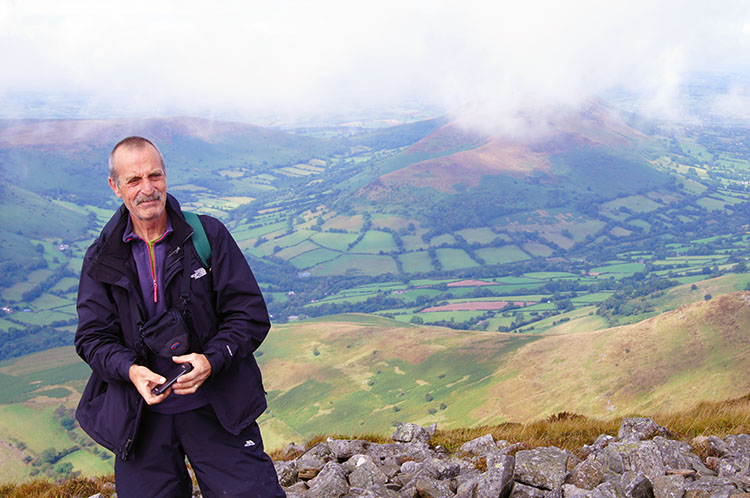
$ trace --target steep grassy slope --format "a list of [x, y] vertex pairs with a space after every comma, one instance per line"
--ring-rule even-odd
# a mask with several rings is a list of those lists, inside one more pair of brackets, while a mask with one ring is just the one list
[[699, 301], [636, 324], [591, 332], [548, 337], [521, 350], [507, 365], [497, 370], [499, 375], [522, 371], [522, 375], [494, 384], [490, 398], [481, 410], [472, 414], [481, 420], [494, 420], [500, 412], [512, 419], [522, 420], [566, 410], [599, 417], [606, 417], [638, 411], [662, 411], [686, 407], [698, 400], [719, 400], [738, 396], [750, 391], [750, 359], [748, 355], [750, 348], [750, 292], [741, 292], [723, 295], [708, 301]]
[[387, 321], [374, 322], [364, 317], [353, 323], [350, 317], [275, 327], [264, 346], [261, 358], [271, 402], [263, 421], [271, 441], [280, 441], [296, 434], [298, 440], [317, 432], [387, 432], [393, 419], [452, 427], [536, 419], [562, 411], [572, 411], [605, 419], [634, 412], [685, 408], [700, 400], [716, 401], [746, 394], [750, 389], [750, 339], [746, 325], [750, 322], [750, 293], [741, 292], [687, 305], [641, 323], [600, 331], [547, 336], [452, 331], [438, 328], [401, 327]]

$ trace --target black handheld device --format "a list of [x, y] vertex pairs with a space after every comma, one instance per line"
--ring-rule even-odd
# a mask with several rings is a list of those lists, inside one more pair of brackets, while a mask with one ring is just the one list
[[159, 395], [166, 391], [170, 387], [183, 375], [191, 371], [193, 368], [192, 364], [188, 363], [181, 363], [177, 369], [172, 372], [167, 376], [168, 380], [164, 383], [157, 386], [152, 389], [152, 394]]

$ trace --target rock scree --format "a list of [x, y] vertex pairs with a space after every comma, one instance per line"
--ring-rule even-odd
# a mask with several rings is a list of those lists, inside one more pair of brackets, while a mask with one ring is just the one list
[[275, 462], [278, 477], [289, 498], [644, 498], [750, 498], [750, 434], [729, 435], [722, 439], [715, 436], [694, 438], [692, 445], [702, 447], [709, 456], [704, 463], [690, 445], [677, 440], [672, 432], [648, 418], [628, 418], [623, 420], [617, 437], [602, 435], [576, 453], [584, 456], [583, 461], [572, 452], [554, 447], [526, 449], [521, 445], [494, 440], [490, 434], [465, 443], [456, 454], [450, 454], [442, 447], [429, 445], [437, 426], [425, 428], [415, 424], [398, 424], [392, 437], [393, 443], [379, 444], [361, 440], [343, 440], [329, 439], [306, 450], [298, 445], [290, 444], [281, 454], [289, 459]]

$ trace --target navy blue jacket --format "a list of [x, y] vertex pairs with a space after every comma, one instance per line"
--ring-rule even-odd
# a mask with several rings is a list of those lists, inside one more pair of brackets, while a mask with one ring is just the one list
[[[121, 241], [129, 214], [123, 204], [110, 220], [85, 255], [82, 267], [77, 306], [79, 320], [75, 340], [76, 351], [93, 370], [77, 409], [76, 416], [83, 430], [100, 444], [126, 460], [135, 438], [145, 402], [129, 380], [129, 368], [133, 363], [145, 365], [146, 349], [139, 337], [137, 325], [145, 315], [136, 269], [130, 246]], [[212, 249], [210, 270], [207, 275], [191, 279], [191, 298], [187, 318], [193, 351], [205, 353], [213, 372], [200, 388], [207, 396], [222, 426], [231, 433], [238, 434], [258, 417], [267, 407], [260, 371], [253, 354], [267, 335], [270, 325], [267, 309], [256, 281], [239, 247], [221, 222], [209, 216], [200, 216]], [[174, 230], [168, 239], [163, 284], [168, 301], [178, 307], [184, 256], [190, 258], [191, 275], [201, 276], [201, 262], [190, 241], [193, 231], [184, 218], [177, 199], [168, 194], [167, 209]]]

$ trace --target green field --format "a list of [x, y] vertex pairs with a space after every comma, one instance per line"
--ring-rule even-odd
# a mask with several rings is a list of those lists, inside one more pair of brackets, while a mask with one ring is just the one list
[[394, 259], [388, 256], [370, 255], [342, 255], [334, 260], [319, 264], [316, 268], [316, 274], [321, 276], [326, 275], [377, 275], [384, 272], [397, 273], [397, 267]]
[[343, 252], [347, 250], [347, 247], [357, 239], [357, 234], [343, 233], [315, 233], [311, 238], [314, 242], [326, 248]]
[[371, 253], [375, 254], [383, 252], [390, 252], [396, 249], [396, 246], [392, 236], [390, 233], [373, 230], [369, 230], [365, 234], [363, 239], [352, 248], [352, 252], [357, 253]]
[[528, 254], [513, 244], [497, 248], [486, 248], [477, 250], [475, 253], [489, 264], [505, 264], [520, 261], [527, 260], [531, 258]]
[[450, 271], [459, 268], [468, 268], [478, 266], [480, 265], [469, 257], [470, 256], [464, 251], [460, 249], [438, 249], [436, 252], [438, 258], [442, 265], [442, 269]]
[[291, 263], [298, 268], [304, 269], [313, 267], [321, 263], [335, 259], [340, 256], [340, 252], [333, 251], [323, 248], [318, 248], [308, 251], [307, 251], [300, 255], [290, 259], [290, 263]]
[[645, 265], [641, 263], [621, 263], [592, 268], [591, 271], [596, 273], [605, 274], [631, 274], [642, 271], [645, 269]]
[[411, 273], [420, 272], [429, 272], [434, 269], [429, 255], [425, 252], [412, 252], [404, 254], [398, 256], [401, 262], [405, 272]]
[[483, 244], [489, 244], [500, 236], [488, 228], [470, 228], [457, 231], [456, 233], [465, 239], [470, 244], [474, 243]]

